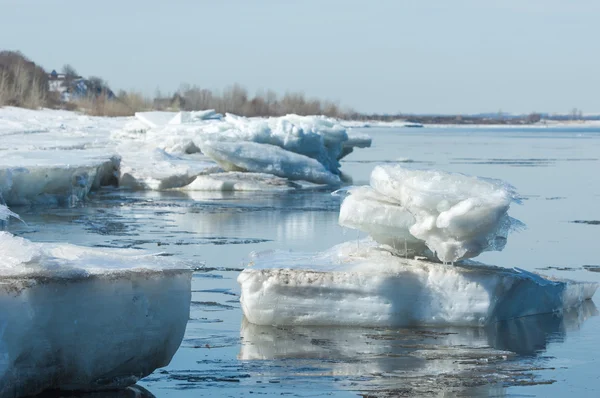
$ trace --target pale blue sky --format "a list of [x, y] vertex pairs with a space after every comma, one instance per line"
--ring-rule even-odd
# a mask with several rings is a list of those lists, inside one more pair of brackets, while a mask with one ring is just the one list
[[242, 84], [252, 93], [261, 88], [271, 88], [278, 92], [304, 91], [307, 95], [334, 100], [364, 112], [470, 113], [487, 111], [526, 112], [534, 111], [569, 112], [574, 106], [588, 113], [600, 113], [600, 0], [437, 0], [382, 0], [376, 1], [334, 0], [306, 1], [246, 0], [145, 0], [0, 0], [0, 48], [18, 50], [49, 70], [70, 62], [83, 76], [95, 75], [105, 78], [114, 89], [135, 89], [152, 95], [158, 87], [163, 92], [173, 92], [184, 82], [218, 90], [235, 82]]

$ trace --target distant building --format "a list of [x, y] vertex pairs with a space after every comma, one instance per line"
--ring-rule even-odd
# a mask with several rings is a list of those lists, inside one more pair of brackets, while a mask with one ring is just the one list
[[85, 98], [92, 94], [96, 97], [104, 95], [109, 99], [113, 99], [117, 97], [109, 87], [94, 87], [89, 80], [85, 79], [80, 76], [71, 76], [68, 78], [66, 74], [56, 72], [56, 70], [52, 70], [48, 75], [49, 83], [49, 90], [60, 94], [61, 100], [66, 102], [80, 98]]

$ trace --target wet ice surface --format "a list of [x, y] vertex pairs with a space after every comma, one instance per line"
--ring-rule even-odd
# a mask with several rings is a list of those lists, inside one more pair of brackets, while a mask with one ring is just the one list
[[[409, 396], [417, 394], [483, 395], [596, 396], [598, 392], [597, 358], [600, 318], [593, 303], [561, 316], [551, 314], [502, 323], [492, 328], [392, 329], [330, 328], [281, 328], [252, 326], [242, 319], [236, 279], [246, 254], [254, 250], [289, 249], [300, 251], [319, 251], [363, 235], [337, 226], [340, 198], [330, 196], [328, 191], [261, 194], [178, 192], [131, 192], [105, 190], [94, 195], [84, 207], [71, 208], [15, 208], [27, 224], [12, 222], [9, 231], [35, 241], [61, 241], [92, 246], [142, 248], [192, 261], [197, 269], [193, 277], [191, 314], [183, 344], [170, 365], [138, 383], [158, 397], [280, 395], [301, 396]], [[565, 130], [550, 129], [506, 130], [424, 128], [420, 129], [368, 129], [373, 138], [373, 148], [353, 153], [342, 161], [344, 171], [353, 176], [356, 184], [366, 184], [373, 165], [401, 160], [404, 167], [438, 169], [502, 179], [511, 183], [524, 197], [523, 204], [511, 207], [511, 215], [527, 223], [527, 229], [514, 234], [502, 253], [482, 253], [478, 261], [580, 280], [600, 281], [596, 225], [573, 220], [600, 220], [600, 176], [594, 171], [600, 168], [600, 131], [591, 129]]]

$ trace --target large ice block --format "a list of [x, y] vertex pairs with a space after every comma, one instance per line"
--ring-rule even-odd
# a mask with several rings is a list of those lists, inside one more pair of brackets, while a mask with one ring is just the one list
[[[288, 115], [280, 117], [262, 118], [247, 118], [228, 114], [222, 119], [214, 119], [210, 113], [199, 115], [192, 113], [170, 114], [174, 118], [166, 123], [169, 116], [162, 114], [144, 114], [137, 115], [144, 120], [151, 119], [156, 121], [145, 124], [154, 126], [145, 133], [145, 141], [172, 154], [194, 153], [200, 150], [218, 162], [223, 161], [224, 155], [204, 150], [207, 143], [246, 144], [262, 144], [278, 148], [283, 153], [307, 157], [315, 161], [322, 168], [334, 175], [340, 175], [340, 159], [357, 147], [362, 148], [371, 146], [371, 138], [365, 134], [357, 133], [348, 133], [337, 120], [318, 116], [308, 116]], [[222, 146], [221, 150], [228, 151], [227, 157], [236, 156], [237, 146]], [[262, 172], [258, 169], [251, 169], [255, 172]]]
[[106, 389], [131, 385], [157, 368], [167, 365], [181, 343], [189, 316], [191, 271], [183, 265], [163, 257], [140, 255], [136, 252], [93, 249], [63, 244], [36, 244], [0, 231], [0, 397], [33, 395], [47, 389], [90, 390]]
[[170, 154], [161, 149], [150, 148], [134, 144], [123, 144], [118, 147], [119, 152], [123, 159], [119, 173], [119, 186], [124, 188], [144, 190], [162, 190], [182, 187], [188, 185], [199, 175], [223, 171], [214, 162], [199, 155], [191, 156], [182, 155], [178, 156]]
[[453, 262], [461, 259], [474, 257], [487, 250], [502, 250], [506, 243], [509, 230], [520, 223], [508, 216], [507, 212], [512, 201], [516, 199], [514, 189], [507, 184], [498, 181], [433, 170], [412, 170], [397, 166], [376, 166], [371, 175], [370, 186], [351, 189], [340, 210], [340, 225], [364, 230], [381, 243], [390, 245], [400, 251], [406, 246], [410, 254], [437, 258], [444, 262]]
[[[270, 118], [247, 118], [229, 114], [224, 117], [212, 110], [189, 112], [142, 112], [127, 118], [90, 117], [73, 112], [48, 110], [27, 110], [16, 108], [2, 107], [0, 113], [0, 192], [10, 205], [24, 205], [44, 203], [57, 204], [74, 204], [84, 199], [89, 192], [104, 185], [117, 185], [125, 188], [155, 190], [178, 188], [189, 185], [197, 176], [223, 172], [223, 164], [227, 171], [243, 171], [269, 174], [293, 180], [304, 180], [316, 184], [339, 185], [341, 173], [339, 160], [354, 149], [371, 146], [371, 138], [364, 134], [350, 133], [334, 119], [318, 116], [289, 115]], [[214, 184], [203, 184], [209, 189], [214, 189]], [[201, 148], [208, 148], [203, 155]], [[194, 189], [199, 189], [199, 182]]]
[[285, 150], [277, 146], [250, 142], [242, 142], [238, 143], [228, 142], [210, 141], [203, 144], [201, 148], [203, 152], [214, 160], [226, 171], [239, 171], [270, 174], [292, 180], [303, 180], [319, 184], [338, 185], [342, 182], [340, 177], [326, 169], [322, 164], [310, 157]]
[[395, 256], [372, 241], [342, 243], [323, 253], [304, 255], [283, 252], [257, 255], [246, 269], [237, 277], [241, 287], [241, 301], [243, 312], [250, 322], [260, 325], [343, 325], [377, 327], [422, 325], [441, 326], [453, 325], [478, 326], [530, 315], [549, 313], [576, 306], [593, 296], [598, 284], [551, 279], [516, 268], [509, 269], [472, 263], [449, 265]]
[[74, 204], [84, 199], [91, 190], [106, 185], [114, 185], [117, 181], [116, 171], [119, 167], [120, 159], [117, 155], [106, 154], [96, 150], [83, 151], [77, 150], [62, 151], [6, 151], [0, 158], [0, 193], [8, 205], [49, 204]]

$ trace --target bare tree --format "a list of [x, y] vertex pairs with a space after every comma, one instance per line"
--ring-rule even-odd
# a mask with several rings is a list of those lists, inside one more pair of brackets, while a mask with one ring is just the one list
[[67, 80], [72, 80], [79, 77], [79, 76], [75, 68], [69, 64], [65, 64], [62, 68], [62, 72], [65, 76], [66, 81]]
[[45, 105], [48, 91], [48, 77], [45, 71], [20, 53], [12, 51], [0, 51], [0, 105], [10, 105], [37, 108]]

